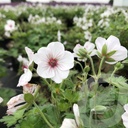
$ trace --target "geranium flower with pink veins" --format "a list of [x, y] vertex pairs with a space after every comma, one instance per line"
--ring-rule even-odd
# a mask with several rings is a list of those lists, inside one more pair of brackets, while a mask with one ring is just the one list
[[73, 53], [69, 52], [70, 51], [65, 51], [64, 46], [62, 43], [58, 42], [52, 42], [46, 47], [42, 47], [37, 51], [39, 52], [35, 53], [34, 58], [34, 62], [38, 65], [37, 70], [38, 75], [42, 77], [43, 78], [50, 78], [57, 83], [61, 83], [63, 79], [67, 78], [69, 74], [69, 69], [71, 69], [74, 65], [74, 60]]
[[11, 20], [7, 20], [6, 25], [4, 27], [5, 31], [12, 32], [16, 30], [17, 28], [15, 25], [15, 21]]

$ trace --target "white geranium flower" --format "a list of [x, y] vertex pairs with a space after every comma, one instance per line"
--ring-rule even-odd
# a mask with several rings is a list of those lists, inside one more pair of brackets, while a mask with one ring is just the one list
[[128, 104], [126, 104], [124, 105], [124, 109], [126, 112], [120, 117], [122, 117], [123, 123], [126, 128], [128, 128]]
[[4, 102], [3, 101], [3, 98], [1, 96], [0, 98], [0, 103]]
[[88, 55], [92, 56], [96, 55], [96, 51], [95, 48], [94, 50], [95, 46], [94, 44], [90, 42], [87, 42], [83, 45], [85, 46], [82, 46], [79, 44], [76, 45], [73, 50], [74, 52], [74, 57], [77, 57], [79, 61], [86, 61], [87, 59], [86, 54], [84, 58], [81, 58], [79, 55], [79, 51], [80, 49], [84, 49], [87, 53]]
[[17, 29], [15, 25], [15, 21], [11, 20], [7, 20], [7, 22], [5, 26], [4, 27], [5, 31], [12, 32], [16, 30]]
[[74, 104], [73, 106], [73, 110], [75, 118], [76, 119], [70, 119], [66, 118], [64, 119], [60, 128], [79, 128], [80, 124], [81, 125], [80, 121], [80, 117], [79, 108], [77, 104]]
[[32, 76], [32, 72], [28, 69], [24, 68], [24, 73], [20, 76], [19, 81], [17, 87], [27, 85], [25, 84], [29, 84], [27, 83], [31, 80]]
[[38, 65], [37, 70], [38, 75], [44, 78], [50, 78], [56, 82], [57, 83], [61, 83], [63, 79], [67, 78], [69, 73], [69, 69], [71, 69], [74, 65], [74, 58], [72, 53], [68, 51], [65, 51], [63, 44], [59, 42], [54, 42], [50, 43], [47, 47], [43, 47], [38, 50], [38, 51], [34, 56], [34, 62]]
[[8, 115], [12, 114], [20, 108], [25, 104], [24, 95], [25, 94], [19, 94], [19, 95], [12, 97], [7, 103], [8, 108], [7, 113]]
[[105, 38], [99, 37], [97, 38], [95, 43], [96, 43], [97, 50], [98, 52], [98, 56], [100, 57], [105, 56], [105, 62], [110, 64], [114, 64], [118, 62], [119, 61], [121, 61], [125, 59], [126, 57], [127, 59], [127, 49], [125, 47], [121, 46], [119, 39], [116, 37], [111, 35], [107, 40]]

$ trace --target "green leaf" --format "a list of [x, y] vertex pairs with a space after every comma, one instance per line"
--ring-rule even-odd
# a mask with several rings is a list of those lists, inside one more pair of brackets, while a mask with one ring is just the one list
[[122, 76], [117, 77], [113, 76], [114, 77], [110, 77], [106, 79], [106, 82], [110, 83], [110, 84], [119, 88], [119, 89], [123, 89], [126, 90], [124, 89], [128, 90], [128, 86], [127, 79]]
[[13, 114], [15, 115], [10, 115], [4, 116], [1, 120], [0, 118], [0, 122], [4, 122], [4, 124], [5, 124], [9, 127], [16, 124], [19, 119], [22, 119], [25, 109], [20, 109], [22, 110], [18, 110]]
[[32, 94], [28, 93], [26, 94], [24, 94], [24, 98], [27, 103], [31, 104], [33, 102], [34, 98], [34, 96]]

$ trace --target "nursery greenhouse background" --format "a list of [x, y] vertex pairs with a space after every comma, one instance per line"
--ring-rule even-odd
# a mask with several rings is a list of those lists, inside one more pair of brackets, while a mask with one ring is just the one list
[[0, 0], [0, 83], [0, 128], [128, 128], [128, 43], [128, 0]]

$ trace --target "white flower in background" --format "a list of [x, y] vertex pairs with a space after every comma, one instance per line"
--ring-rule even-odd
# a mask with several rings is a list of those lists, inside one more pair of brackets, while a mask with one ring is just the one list
[[81, 124], [80, 115], [79, 108], [77, 104], [74, 104], [73, 106], [73, 110], [75, 118], [76, 119], [70, 119], [66, 118], [64, 119], [60, 128], [79, 128], [79, 126], [83, 124]]
[[7, 37], [10, 37], [10, 35], [11, 37], [10, 32], [7, 31], [3, 34]]
[[12, 97], [7, 103], [8, 108], [7, 113], [8, 115], [12, 114], [20, 108], [25, 105], [24, 94], [19, 94], [19, 95]]
[[94, 44], [90, 42], [87, 42], [83, 45], [85, 46], [82, 46], [79, 44], [76, 45], [73, 50], [74, 52], [74, 57], [77, 57], [79, 61], [86, 61], [87, 59], [87, 57], [86, 54], [84, 58], [81, 58], [79, 55], [79, 51], [80, 49], [84, 49], [88, 55], [92, 56], [96, 55], [95, 45]]
[[15, 24], [15, 21], [11, 20], [7, 20], [6, 25], [4, 27], [5, 31], [12, 32], [16, 30], [17, 28]]
[[34, 60], [34, 62], [38, 65], [37, 70], [38, 75], [44, 78], [50, 78], [57, 83], [61, 83], [63, 79], [67, 78], [69, 74], [69, 69], [71, 69], [74, 65], [74, 58], [72, 53], [68, 51], [65, 51], [64, 46], [62, 43], [58, 42], [53, 42], [49, 44], [48, 45], [47, 47], [43, 47], [39, 49], [37, 53], [35, 53]]
[[100, 28], [107, 27], [109, 27], [109, 21], [111, 21], [107, 18], [103, 19], [102, 19], [98, 22], [98, 26], [100, 26]]
[[105, 56], [105, 62], [109, 64], [114, 64], [118, 62], [119, 61], [121, 61], [125, 59], [126, 57], [127, 59], [127, 49], [125, 47], [121, 46], [119, 39], [116, 37], [111, 35], [107, 40], [105, 38], [99, 37], [96, 39], [95, 44], [96, 42], [97, 51], [98, 51], [97, 53], [99, 57]]
[[59, 43], [60, 41], [61, 43], [61, 33], [58, 29], [57, 35]]
[[0, 98], [0, 103], [4, 102], [3, 101], [3, 98], [1, 96]]
[[88, 31], [86, 31], [84, 32], [85, 36], [84, 36], [86, 40], [91, 41], [92, 37], [91, 33]]
[[29, 84], [27, 83], [31, 80], [32, 76], [32, 72], [28, 69], [24, 68], [24, 73], [20, 76], [19, 81], [17, 87], [27, 85], [25, 84]]
[[124, 107], [125, 112], [126, 111], [121, 117], [123, 121], [124, 126], [127, 128], [128, 128], [128, 104], [125, 104]]

